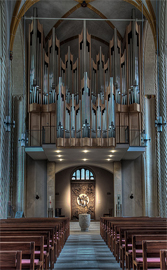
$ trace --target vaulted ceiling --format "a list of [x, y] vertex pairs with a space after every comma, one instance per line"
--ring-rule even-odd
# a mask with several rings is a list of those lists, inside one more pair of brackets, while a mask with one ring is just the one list
[[[153, 34], [156, 40], [156, 1], [143, 0], [86, 0], [88, 1], [77, 0], [13, 0], [11, 4], [11, 12], [13, 15], [11, 22], [11, 32], [10, 49], [12, 50], [16, 31], [20, 21], [23, 16], [29, 17], [33, 16], [33, 8], [37, 6], [38, 12], [38, 17], [45, 18], [59, 18], [63, 17], [76, 18], [92, 18], [127, 19], [131, 18], [132, 7], [136, 9], [136, 17], [141, 20], [142, 14], [149, 21]], [[128, 21], [123, 21], [120, 20], [108, 22], [104, 21], [87, 21], [87, 27], [89, 32], [93, 37], [92, 41], [94, 48], [94, 54], [96, 54], [100, 44], [105, 55], [106, 55], [108, 49], [107, 43], [113, 38], [113, 29], [116, 27], [118, 31], [118, 36], [121, 40], [124, 35], [126, 27], [129, 23]], [[61, 48], [63, 52], [67, 49], [67, 45], [71, 45], [73, 55], [75, 55], [77, 44], [74, 39], [69, 42], [64, 42], [81, 33], [83, 25], [83, 21], [62, 21], [54, 19], [40, 19], [40, 23], [43, 25], [46, 40], [50, 37], [51, 31], [54, 25], [56, 28], [56, 33], [57, 37], [63, 44]], [[25, 22], [26, 26], [32, 21], [27, 19]], [[86, 8], [81, 4], [86, 1]]]

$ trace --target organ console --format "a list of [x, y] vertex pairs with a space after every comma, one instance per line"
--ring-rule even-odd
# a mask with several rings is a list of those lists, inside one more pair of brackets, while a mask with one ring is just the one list
[[[42, 26], [38, 20], [34, 19], [29, 27], [29, 56], [28, 67], [29, 73], [28, 84], [29, 142], [30, 146], [42, 145], [42, 143], [56, 143], [57, 146], [67, 147], [72, 146], [96, 146], [103, 147], [116, 146], [117, 143], [128, 143], [131, 145], [140, 145], [141, 122], [141, 67], [140, 56], [141, 52], [140, 43], [140, 26], [134, 21], [130, 22], [126, 29], [125, 37], [123, 43], [119, 39], [117, 35], [117, 30], [115, 27], [113, 39], [109, 42], [109, 57], [105, 62], [105, 57], [100, 46], [96, 59], [92, 59], [91, 54], [92, 49], [91, 44], [91, 36], [88, 32], [86, 26], [86, 21], [83, 22], [83, 30], [78, 36], [78, 57], [75, 62], [69, 46], [63, 62], [60, 56], [61, 47], [60, 42], [56, 36], [56, 29], [52, 28], [52, 36], [46, 45]], [[37, 9], [34, 7], [34, 17], [37, 17]], [[135, 14], [133, 10], [133, 18], [135, 18]]]

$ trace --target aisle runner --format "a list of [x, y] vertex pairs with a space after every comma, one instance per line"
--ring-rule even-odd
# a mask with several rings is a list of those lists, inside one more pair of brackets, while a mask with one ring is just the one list
[[89, 234], [85, 233], [80, 234], [82, 233], [74, 234], [70, 235], [58, 259], [54, 269], [67, 269], [65, 270], [72, 269], [87, 269], [85, 270], [92, 269], [120, 269], [119, 265], [116, 261], [109, 249], [99, 234], [90, 234], [90, 231]]

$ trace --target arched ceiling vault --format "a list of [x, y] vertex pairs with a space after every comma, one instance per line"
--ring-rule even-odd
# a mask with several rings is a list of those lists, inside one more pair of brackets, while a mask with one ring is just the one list
[[[11, 21], [10, 34], [10, 51], [14, 50], [13, 49], [13, 45], [15, 37], [16, 32], [21, 19], [24, 15], [32, 6], [40, 1], [40, 0], [16, 0], [15, 7], [13, 12], [13, 16]], [[156, 49], [157, 42], [156, 37], [156, 19], [154, 11], [152, 4], [150, 0], [123, 0], [123, 1], [128, 3], [135, 7], [141, 12], [143, 12], [144, 17], [145, 16], [149, 23], [151, 27], [152, 33], [154, 38], [155, 48]], [[100, 17], [104, 19], [107, 18], [103, 13], [89, 3], [94, 1], [92, 0], [88, 0], [84, 2], [88, 3], [87, 4], [87, 7], [95, 13]], [[82, 1], [80, 0], [74, 0], [79, 3], [72, 8], [62, 16], [62, 18], [66, 18], [70, 16], [73, 12], [80, 8], [81, 6]], [[113, 29], [115, 28], [114, 24], [108, 21], [105, 22]], [[60, 24], [61, 24], [62, 20], [60, 20], [53, 26], [57, 28]], [[51, 35], [51, 31], [50, 30], [46, 37], [47, 41]], [[118, 36], [122, 41], [122, 36], [118, 30]], [[24, 1], [24, 5], [22, 2]]]

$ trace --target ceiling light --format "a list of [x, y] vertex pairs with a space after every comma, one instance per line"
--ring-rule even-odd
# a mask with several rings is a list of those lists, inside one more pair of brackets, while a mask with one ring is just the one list
[[62, 152], [60, 150], [56, 150], [57, 154], [58, 153]]
[[111, 159], [106, 159], [109, 161], [111, 161]]
[[85, 153], [86, 153], [89, 151], [87, 150], [82, 151]]
[[109, 155], [109, 157], [112, 157], [114, 155]]
[[111, 150], [112, 153], [116, 152], [114, 151], [116, 150]]
[[83, 161], [87, 161], [87, 159], [83, 159]]
[[62, 155], [58, 155], [59, 159], [61, 156]]
[[62, 159], [59, 159], [59, 161], [62, 161]]

